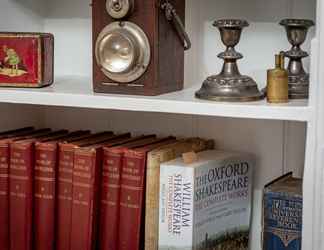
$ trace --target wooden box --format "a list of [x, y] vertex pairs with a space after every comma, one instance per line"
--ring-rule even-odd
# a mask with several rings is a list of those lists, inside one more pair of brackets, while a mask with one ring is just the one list
[[[93, 61], [93, 83], [95, 92], [140, 95], [157, 95], [183, 89], [184, 73], [184, 46], [177, 32], [173, 22], [167, 20], [164, 10], [161, 9], [158, 0], [134, 0], [133, 11], [125, 17], [120, 19], [114, 19], [108, 13], [106, 7], [106, 0], [93, 0]], [[119, 23], [121, 27], [127, 23], [135, 24], [146, 34], [149, 44], [149, 51], [145, 51], [150, 54], [150, 59], [146, 69], [144, 73], [137, 79], [130, 81], [119, 82], [110, 78], [104, 73], [96, 55], [96, 48], [100, 34], [106, 27], [113, 23]], [[185, 11], [185, 0], [170, 0], [170, 2], [176, 10], [182, 21], [184, 23]]]
[[0, 87], [23, 87], [34, 88], [47, 86], [53, 83], [53, 74], [54, 38], [52, 34], [42, 33], [0, 33]]

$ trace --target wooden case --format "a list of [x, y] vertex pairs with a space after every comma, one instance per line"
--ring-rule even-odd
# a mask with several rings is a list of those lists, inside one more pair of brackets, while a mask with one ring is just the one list
[[54, 38], [52, 34], [44, 33], [0, 33], [0, 87], [25, 87], [34, 88], [47, 86], [53, 83], [53, 71], [54, 62], [53, 64], [54, 50]]
[[[134, 0], [134, 10], [130, 15], [120, 20], [115, 20], [108, 15], [106, 8], [106, 0], [93, 0], [93, 58], [93, 77], [94, 91], [102, 93], [115, 93], [120, 94], [143, 95], [152, 96], [183, 89], [184, 71], [184, 49], [183, 44], [172, 22], [168, 21], [165, 15], [165, 11], [161, 9], [159, 0]], [[148, 38], [151, 50], [151, 57], [149, 65], [145, 73], [138, 79], [132, 82], [126, 83], [122, 83], [114, 82], [106, 76], [96, 62], [95, 51], [96, 40], [101, 31], [109, 24], [116, 22], [127, 21], [136, 24], [144, 31]], [[185, 12], [185, 0], [170, 0], [170, 2], [175, 8], [182, 21], [184, 22]]]

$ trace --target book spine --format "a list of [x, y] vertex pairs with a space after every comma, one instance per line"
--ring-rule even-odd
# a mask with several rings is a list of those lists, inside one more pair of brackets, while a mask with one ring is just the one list
[[153, 154], [149, 154], [147, 161], [146, 186], [145, 219], [145, 250], [158, 250], [158, 229], [159, 207], [159, 191], [160, 169], [160, 154]]
[[55, 220], [55, 208], [56, 186], [56, 177], [57, 155], [57, 144], [43, 144], [41, 143], [36, 145], [35, 150], [35, 166], [34, 189], [34, 210], [35, 208], [34, 224], [35, 228], [34, 233], [35, 250], [54, 250]]
[[302, 242], [302, 210], [303, 202], [301, 197], [287, 194], [269, 192], [264, 194], [264, 221], [263, 250], [284, 250], [288, 249], [301, 250]]
[[142, 153], [138, 153], [131, 151], [126, 151], [124, 156], [121, 174], [120, 206], [119, 232], [118, 249], [121, 250], [138, 250], [144, 248], [144, 225], [144, 209], [143, 209], [145, 174], [146, 158], [146, 154]]
[[118, 250], [117, 242], [118, 243], [119, 208], [120, 188], [120, 180], [122, 164], [123, 154], [123, 150], [113, 149], [104, 149], [104, 156], [102, 174], [101, 196], [100, 217], [100, 230], [99, 234], [100, 240], [100, 249]]
[[10, 160], [9, 152], [9, 143], [1, 143], [0, 146], [0, 226], [0, 249], [7, 250], [9, 250], [9, 158]]
[[102, 149], [92, 149], [88, 150], [81, 150], [76, 152], [74, 159], [73, 182], [73, 193], [72, 216], [71, 245], [71, 250], [95, 250], [97, 242], [98, 209], [99, 193], [99, 189], [102, 161]]
[[194, 249], [193, 243], [194, 229], [194, 209], [193, 205], [194, 187], [194, 169], [190, 168], [185, 168], [174, 166], [167, 166], [161, 165], [160, 176], [160, 195], [159, 238], [159, 250], [176, 249]]
[[72, 210], [72, 188], [73, 170], [74, 150], [75, 146], [65, 145], [61, 145], [59, 148], [59, 156], [58, 177], [57, 194], [58, 192], [57, 203], [57, 215], [56, 238], [56, 244], [57, 250], [70, 250], [70, 241]]
[[10, 169], [9, 167], [10, 175], [9, 188], [10, 192], [9, 205], [10, 208], [9, 215], [10, 224], [9, 222], [10, 233], [10, 250], [32, 250], [32, 229], [33, 193], [33, 178], [34, 156], [34, 143], [25, 144], [13, 143], [10, 146]]

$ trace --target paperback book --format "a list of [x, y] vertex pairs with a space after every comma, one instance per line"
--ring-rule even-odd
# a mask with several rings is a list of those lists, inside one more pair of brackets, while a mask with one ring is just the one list
[[176, 160], [161, 164], [160, 177], [160, 202], [159, 225], [159, 250], [197, 250], [214, 249], [221, 250], [230, 249], [243, 250], [248, 249], [251, 211], [252, 189], [252, 174], [254, 166], [254, 161], [252, 156], [246, 154], [226, 152], [212, 150], [202, 152], [197, 154], [197, 161], [186, 165], [181, 157]]

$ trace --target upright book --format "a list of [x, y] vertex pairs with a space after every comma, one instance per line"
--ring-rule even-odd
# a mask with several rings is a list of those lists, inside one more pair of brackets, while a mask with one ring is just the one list
[[142, 136], [134, 138], [119, 145], [110, 146], [106, 145], [104, 148], [104, 155], [102, 173], [101, 195], [99, 239], [100, 245], [100, 249], [118, 250], [119, 217], [119, 206], [120, 190], [121, 172], [125, 150], [137, 147], [153, 143], [157, 140], [155, 135], [149, 135], [147, 136]]
[[47, 133], [41, 136], [30, 139], [16, 141], [10, 144], [10, 169], [9, 167], [10, 175], [9, 180], [10, 196], [9, 200], [10, 216], [10, 250], [29, 250], [33, 249], [32, 239], [33, 231], [33, 192], [34, 170], [34, 147], [36, 142], [46, 138], [50, 138], [50, 136], [56, 136], [67, 132], [63, 130], [58, 132]]
[[148, 153], [147, 160], [146, 187], [145, 217], [145, 250], [157, 250], [158, 248], [159, 203], [160, 174], [160, 165], [165, 162], [172, 160], [179, 157], [184, 153], [193, 151], [198, 152], [209, 149], [213, 149], [214, 145], [213, 141], [208, 141], [201, 139], [197, 138], [188, 139], [179, 141], [175, 143], [152, 151]]
[[160, 140], [152, 144], [132, 149], [128, 149], [124, 154], [123, 164], [121, 171], [121, 180], [120, 199], [119, 206], [120, 210], [119, 221], [119, 229], [118, 250], [138, 250], [144, 248], [145, 210], [145, 184], [146, 174], [147, 154], [153, 150], [169, 144], [175, 143], [176, 139], [172, 137], [161, 139]]
[[0, 226], [1, 224], [0, 231], [0, 249], [5, 250], [9, 250], [9, 148], [8, 143], [15, 138], [19, 138], [24, 135], [30, 134], [34, 129], [31, 127], [27, 127], [25, 128], [2, 132], [0, 134]]
[[303, 210], [302, 185], [302, 179], [294, 178], [291, 173], [279, 178], [265, 186], [263, 198], [263, 250], [301, 250], [302, 244], [302, 214]]
[[0, 169], [3, 174], [2, 183], [3, 196], [1, 196], [1, 206], [0, 219], [2, 227], [0, 227], [0, 249], [5, 249], [9, 248], [10, 243], [9, 222], [10, 224], [9, 215], [9, 204], [10, 190], [9, 186], [10, 168], [9, 170], [10, 162], [10, 144], [16, 141], [30, 138], [42, 136], [50, 131], [50, 129], [45, 129], [35, 130], [31, 129], [24, 132], [20, 132], [16, 135], [1, 137], [5, 139], [0, 139], [0, 155], [2, 168]]
[[252, 190], [252, 174], [254, 163], [253, 157], [245, 154], [209, 150], [197, 154], [197, 160], [187, 165], [182, 158], [161, 164], [160, 183], [160, 205], [159, 228], [159, 249], [164, 250], [171, 249], [192, 250], [215, 249], [248, 249], [248, 245], [250, 222]]
[[34, 243], [35, 241], [34, 250], [55, 250], [55, 218], [56, 196], [56, 184], [58, 156], [58, 142], [67, 142], [75, 140], [89, 134], [89, 131], [77, 131], [71, 133], [60, 135], [54, 138], [47, 140], [46, 139], [36, 143], [35, 147], [34, 188]]
[[71, 250], [95, 250], [98, 244], [97, 240], [98, 226], [100, 188], [101, 180], [103, 152], [103, 145], [112, 145], [120, 141], [129, 140], [130, 136], [130, 132], [125, 134], [117, 135], [104, 142], [92, 145], [86, 145], [75, 150], [74, 156], [73, 177], [72, 209], [71, 232]]
[[83, 139], [66, 143], [59, 143], [59, 155], [58, 178], [58, 190], [57, 213], [56, 243], [56, 250], [70, 250], [71, 246], [71, 233], [72, 211], [72, 200], [73, 188], [72, 184], [73, 178], [74, 154], [75, 150], [90, 144], [94, 144], [106, 141], [110, 138], [114, 136], [112, 132], [104, 132], [90, 135], [89, 135], [84, 138]]

